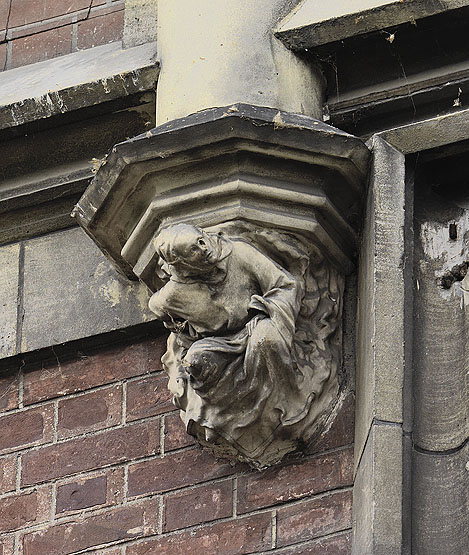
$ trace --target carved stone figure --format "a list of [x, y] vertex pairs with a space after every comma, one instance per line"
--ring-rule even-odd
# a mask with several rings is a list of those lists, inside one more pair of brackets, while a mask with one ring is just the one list
[[161, 361], [169, 377], [169, 386], [189, 433], [221, 455], [233, 456], [259, 467], [272, 464], [310, 438], [325, 419], [337, 399], [342, 291], [342, 279], [319, 254], [317, 250], [300, 239], [287, 234], [235, 221], [207, 232], [189, 224], [176, 224], [160, 229], [154, 243], [159, 258], [161, 275], [167, 283], [150, 298], [150, 308], [171, 331], [166, 352]]

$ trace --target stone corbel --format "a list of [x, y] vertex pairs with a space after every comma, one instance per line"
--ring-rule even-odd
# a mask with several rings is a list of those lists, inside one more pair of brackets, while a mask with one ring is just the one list
[[170, 330], [167, 351], [162, 360], [169, 377], [169, 386], [188, 432], [219, 455], [240, 459], [260, 468], [274, 463], [319, 435], [327, 425], [340, 397], [341, 323], [344, 276], [353, 270], [358, 224], [370, 152], [360, 140], [307, 116], [241, 104], [205, 110], [159, 126], [148, 133], [114, 146], [72, 215], [121, 271], [132, 279], [140, 279], [151, 291], [150, 307]]

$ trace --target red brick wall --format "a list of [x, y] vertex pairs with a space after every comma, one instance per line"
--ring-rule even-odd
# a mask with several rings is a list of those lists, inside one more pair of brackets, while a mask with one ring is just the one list
[[118, 347], [78, 353], [68, 361], [57, 359], [54, 364], [37, 362], [34, 369], [12, 368], [10, 374], [0, 378], [0, 554], [50, 555], [72, 553], [87, 549], [91, 552], [110, 555], [177, 554], [229, 554], [271, 552], [290, 554], [344, 555], [350, 552], [353, 415], [353, 400], [349, 398], [330, 432], [311, 453], [262, 472], [220, 461], [194, 444], [185, 432], [170, 400], [160, 362], [165, 340], [161, 338]]
[[124, 0], [0, 0], [0, 71], [30, 64], [99, 45], [122, 40], [124, 9]]

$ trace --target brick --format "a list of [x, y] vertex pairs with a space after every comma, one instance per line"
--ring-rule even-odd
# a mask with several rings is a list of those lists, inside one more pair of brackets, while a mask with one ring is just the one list
[[15, 554], [14, 545], [14, 535], [6, 536], [8, 535], [2, 534], [0, 537], [0, 555], [14, 555]]
[[13, 456], [5, 457], [0, 460], [0, 494], [7, 493], [14, 490], [16, 486], [16, 468], [17, 458], [14, 454]]
[[10, 67], [13, 68], [34, 63], [70, 53], [72, 49], [72, 25], [67, 25], [59, 28], [46, 31], [21, 38], [16, 39], [12, 41], [12, 55]]
[[189, 491], [185, 491], [166, 496], [164, 502], [163, 532], [167, 532], [231, 516], [233, 510], [232, 503], [232, 480], [227, 480], [217, 484], [206, 485], [197, 487]]
[[0, 377], [0, 413], [9, 410], [13, 409], [18, 407], [18, 375], [16, 374], [14, 375]]
[[[3, 71], [6, 66], [6, 58], [7, 52], [6, 43], [2, 43], [4, 44], [0, 44], [0, 71]], [[1, 30], [0, 32], [0, 41], [1, 39]]]
[[91, 436], [71, 440], [61, 443], [41, 448], [25, 454], [22, 461], [22, 485], [30, 485], [86, 471], [97, 469], [107, 465], [123, 462], [157, 453], [159, 448], [159, 422], [157, 420], [106, 431]]
[[24, 555], [61, 555], [65, 553], [75, 553], [85, 549], [104, 544], [127, 539], [132, 539], [157, 533], [158, 511], [158, 500], [148, 500], [143, 502], [111, 510], [105, 513], [62, 524], [40, 531], [25, 535], [23, 542]]
[[321, 538], [300, 546], [297, 546], [281, 551], [282, 555], [350, 555], [352, 547], [351, 533], [345, 533], [333, 537]]
[[82, 21], [78, 25], [78, 49], [80, 50], [117, 41], [122, 39], [124, 19], [124, 11], [121, 7], [119, 10]]
[[36, 491], [7, 497], [0, 499], [0, 531], [3, 532], [17, 530], [27, 525], [30, 525], [48, 520], [50, 510], [51, 496], [50, 488], [41, 488]]
[[318, 537], [351, 528], [352, 495], [351, 491], [333, 493], [329, 495], [307, 501], [289, 507], [279, 508], [277, 515], [277, 546], [281, 547], [313, 539]]
[[77, 392], [162, 369], [160, 358], [166, 349], [166, 336], [152, 340], [148, 340], [123, 347], [109, 347], [98, 352], [91, 350], [80, 354], [78, 358], [67, 362], [53, 363], [46, 367], [26, 373], [24, 379], [24, 403], [28, 404], [55, 397]]
[[126, 414], [129, 421], [156, 415], [174, 410], [174, 406], [172, 402], [172, 396], [167, 387], [168, 379], [167, 374], [161, 373], [156, 375], [147, 377], [127, 383], [127, 393]]
[[189, 553], [209, 555], [237, 555], [241, 553], [249, 553], [267, 550], [271, 549], [271, 513], [266, 513], [231, 521], [218, 523], [192, 531], [160, 537], [127, 547], [126, 555], [147, 555], [159, 553], [166, 555], [185, 555]]
[[353, 480], [353, 451], [350, 447], [336, 452], [326, 454], [296, 463], [278, 467], [274, 467], [265, 471], [255, 472], [239, 478], [238, 483], [238, 513], [244, 513], [259, 508], [266, 507], [330, 490], [351, 485]]
[[163, 492], [189, 485], [194, 485], [206, 481], [227, 476], [238, 470], [227, 462], [218, 462], [212, 454], [198, 449], [193, 449], [185, 452], [172, 453], [162, 458], [157, 458], [133, 464], [129, 467], [128, 484], [128, 495], [133, 496], [149, 493]]
[[57, 488], [57, 495], [56, 514], [60, 513], [92, 507], [98, 505], [104, 505], [106, 502], [107, 484], [107, 480], [106, 476], [98, 476], [98, 477], [87, 479], [63, 485]]
[[52, 440], [53, 432], [53, 408], [52, 403], [41, 407], [29, 409], [11, 414], [6, 415], [0, 418], [0, 452], [10, 450], [20, 449], [34, 444], [43, 443]]
[[10, 0], [0, 0], [0, 31], [5, 30], [9, 12], [9, 8]]
[[319, 453], [326, 450], [338, 448], [344, 446], [353, 444], [354, 439], [355, 411], [355, 400], [354, 395], [350, 393], [344, 401], [342, 406], [330, 429], [318, 441], [313, 443], [307, 450], [308, 454]]
[[108, 505], [115, 505], [122, 502], [123, 498], [124, 480], [124, 470], [122, 467], [109, 470], [106, 472], [87, 476], [63, 483], [59, 483], [57, 487], [56, 510], [56, 514], [61, 514], [65, 512], [75, 511], [87, 508]]
[[69, 14], [79, 10], [89, 8], [89, 0], [12, 0], [10, 19], [10, 27], [15, 27], [45, 20], [51, 18]]
[[116, 425], [121, 422], [122, 406], [122, 390], [120, 386], [115, 386], [102, 390], [89, 392], [74, 398], [64, 400], [59, 402], [58, 411], [58, 434], [60, 438], [68, 437], [82, 433], [102, 429]]
[[187, 433], [185, 426], [179, 415], [179, 412], [171, 414], [165, 416], [164, 425], [164, 446], [165, 452], [189, 446], [195, 444], [195, 439]]

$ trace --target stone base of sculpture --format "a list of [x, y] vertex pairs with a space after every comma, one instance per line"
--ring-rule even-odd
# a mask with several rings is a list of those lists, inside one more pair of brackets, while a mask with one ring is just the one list
[[238, 221], [203, 230], [188, 224], [176, 224], [160, 228], [154, 242], [159, 259], [159, 275], [167, 283], [150, 299], [150, 307], [171, 331], [166, 352], [161, 361], [169, 377], [169, 386], [188, 432], [219, 455], [245, 461], [256, 467], [263, 467], [276, 463], [287, 453], [299, 448], [317, 433], [338, 399], [341, 340], [341, 324], [343, 277], [306, 239], [287, 233]]

